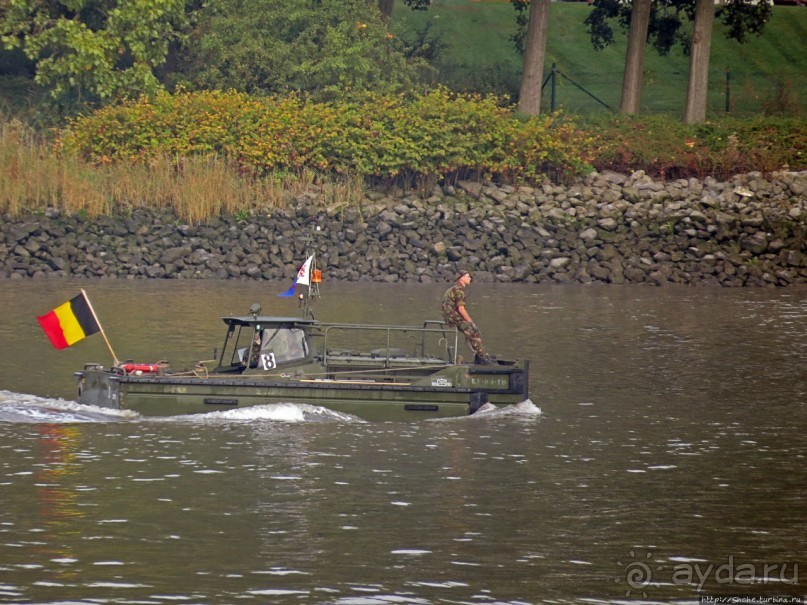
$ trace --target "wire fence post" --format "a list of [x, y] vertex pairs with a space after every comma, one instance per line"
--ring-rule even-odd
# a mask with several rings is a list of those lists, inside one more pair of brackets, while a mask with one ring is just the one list
[[731, 73], [729, 69], [726, 70], [725, 89], [725, 112], [730, 114], [731, 110]]
[[556, 109], [556, 82], [557, 78], [556, 76], [557, 72], [557, 68], [556, 63], [553, 62], [551, 76], [551, 111], [554, 113]]

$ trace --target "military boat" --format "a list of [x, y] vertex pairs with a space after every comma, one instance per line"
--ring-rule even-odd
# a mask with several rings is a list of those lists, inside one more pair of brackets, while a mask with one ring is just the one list
[[111, 408], [133, 410], [143, 415], [158, 416], [204, 413], [274, 403], [302, 403], [316, 405], [369, 420], [389, 420], [471, 415], [487, 404], [497, 405], [515, 404], [528, 399], [529, 361], [503, 358], [487, 364], [465, 363], [457, 350], [463, 338], [457, 330], [435, 319], [416, 326], [318, 322], [310, 311], [310, 304], [318, 295], [318, 271], [310, 268], [310, 258], [299, 274], [314, 274], [304, 282], [309, 291], [300, 295], [301, 317], [262, 316], [260, 305], [254, 304], [246, 315], [222, 317], [226, 333], [220, 353], [188, 370], [175, 370], [165, 361], [153, 363], [115, 362], [109, 367], [92, 362], [76, 373], [79, 403]]

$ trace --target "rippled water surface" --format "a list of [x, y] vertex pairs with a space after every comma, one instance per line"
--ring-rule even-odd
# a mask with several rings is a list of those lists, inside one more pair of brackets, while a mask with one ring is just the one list
[[[478, 417], [410, 423], [367, 423], [312, 406], [278, 405], [201, 416], [157, 419], [76, 405], [72, 372], [89, 360], [108, 364], [110, 355], [99, 334], [61, 352], [51, 349], [34, 318], [86, 288], [118, 357], [147, 362], [166, 358], [179, 367], [207, 357], [224, 337], [220, 317], [261, 300], [267, 313], [294, 314], [293, 303], [273, 297], [288, 286], [224, 282], [5, 282], [0, 291], [0, 504], [0, 603], [308, 603], [366, 605], [397, 603], [697, 602], [699, 594], [805, 595], [807, 515], [807, 293], [803, 290], [727, 290], [700, 288], [559, 287], [472, 284], [469, 307], [492, 352], [532, 359], [531, 400]], [[437, 317], [437, 299], [446, 285], [329, 284], [318, 315], [321, 319], [404, 323]]]

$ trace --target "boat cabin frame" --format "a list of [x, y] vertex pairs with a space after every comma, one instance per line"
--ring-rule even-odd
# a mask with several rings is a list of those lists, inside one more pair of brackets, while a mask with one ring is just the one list
[[445, 365], [456, 365], [458, 360], [458, 331], [439, 320], [427, 320], [420, 326], [326, 323], [315, 320], [294, 317], [254, 316], [232, 316], [221, 318], [227, 326], [224, 342], [213, 373], [265, 373], [316, 363], [331, 371], [348, 370], [366, 367], [405, 370], [427, 369]]

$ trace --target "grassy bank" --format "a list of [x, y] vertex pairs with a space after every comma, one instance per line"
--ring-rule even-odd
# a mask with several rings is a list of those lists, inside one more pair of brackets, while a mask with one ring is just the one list
[[0, 212], [16, 216], [41, 213], [51, 206], [66, 213], [97, 216], [130, 211], [139, 207], [170, 208], [182, 219], [194, 222], [222, 214], [247, 216], [252, 208], [284, 207], [295, 197], [306, 193], [326, 204], [359, 202], [364, 187], [359, 179], [322, 179], [314, 171], [302, 170], [294, 174], [280, 172], [261, 178], [242, 173], [233, 162], [216, 156], [154, 157], [149, 162], [102, 165], [86, 161], [77, 155], [55, 152], [51, 142], [17, 122], [0, 123]]
[[[388, 189], [401, 182], [393, 178], [382, 179], [355, 172], [345, 173], [325, 172], [314, 166], [300, 165], [295, 169], [256, 170], [223, 153], [177, 153], [158, 150], [137, 160], [124, 158], [117, 161], [91, 160], [77, 152], [68, 152], [16, 121], [0, 122], [0, 212], [16, 216], [41, 213], [51, 206], [68, 213], [95, 216], [130, 211], [139, 207], [172, 208], [182, 220], [196, 222], [222, 214], [248, 217], [251, 210], [284, 207], [299, 196], [328, 207], [363, 203], [365, 190], [371, 185]], [[687, 127], [677, 120], [660, 116], [647, 118], [601, 117], [578, 122], [576, 130], [583, 133], [581, 140], [590, 141], [591, 165], [598, 170], [610, 169], [625, 173], [640, 169], [662, 179], [712, 176], [721, 179], [746, 171], [807, 170], [807, 120], [789, 118], [725, 119]], [[457, 178], [458, 171], [447, 174], [437, 170], [413, 175], [427, 195], [432, 184]], [[513, 179], [494, 173], [492, 179], [515, 184], [535, 182], [530, 179]], [[561, 143], [550, 137], [546, 142], [550, 147]], [[444, 144], [453, 149], [455, 144], [448, 138]], [[472, 173], [466, 170], [464, 178], [475, 178]]]
[[[581, 117], [576, 122], [597, 140], [592, 167], [627, 172], [640, 169], [662, 178], [710, 175], [720, 179], [741, 171], [807, 168], [807, 54], [802, 41], [807, 38], [807, 8], [777, 6], [761, 37], [752, 36], [744, 46], [729, 40], [716, 31], [712, 47], [709, 123], [689, 128], [678, 121], [684, 105], [688, 60], [677, 48], [666, 58], [650, 50], [645, 63], [644, 116], [630, 120], [611, 113], [574, 85], [579, 84], [611, 107], [618, 107], [626, 38], [618, 35], [616, 44], [601, 52], [594, 51], [582, 22], [590, 8], [585, 3], [557, 2], [552, 4], [547, 69], [555, 62], [562, 75], [557, 80], [557, 107]], [[156, 153], [146, 162], [105, 163], [76, 154], [55, 153], [51, 143], [20, 124], [0, 119], [0, 211], [17, 215], [57, 207], [71, 213], [98, 215], [140, 206], [173, 207], [182, 218], [194, 221], [222, 213], [247, 213], [252, 208], [282, 206], [305, 192], [329, 205], [360, 201], [365, 181], [361, 174], [344, 174], [337, 179], [313, 166], [298, 165], [292, 170], [272, 170], [259, 176], [245, 169], [241, 159], [227, 152], [200, 156], [182, 151]], [[444, 47], [440, 57], [442, 81], [463, 90], [517, 91], [522, 61], [513, 51], [514, 11], [507, 0], [441, 0], [425, 12], [413, 12], [397, 2], [392, 28], [398, 35], [409, 37], [428, 22]], [[23, 77], [0, 78], [0, 113], [28, 117], [40, 92]], [[790, 119], [726, 119], [726, 70], [731, 72], [730, 116], [788, 115]], [[547, 89], [543, 108], [551, 108]], [[336, 133], [335, 141], [346, 139], [345, 133]], [[439, 173], [424, 182], [437, 182]], [[376, 179], [373, 184], [390, 185]]]
[[[772, 17], [761, 36], [750, 36], [745, 44], [726, 39], [721, 24], [716, 24], [711, 50], [709, 107], [712, 117], [726, 115], [726, 72], [731, 72], [729, 107], [732, 115], [770, 114], [807, 115], [807, 57], [803, 42], [807, 37], [807, 6], [774, 6]], [[442, 0], [424, 12], [412, 12], [402, 3], [396, 3], [392, 29], [406, 39], [430, 22], [432, 32], [444, 46], [440, 59], [442, 83], [464, 90], [491, 90], [514, 94], [518, 91], [521, 66], [510, 39], [514, 32], [514, 11], [507, 0]], [[575, 86], [579, 84], [612, 108], [619, 108], [626, 37], [616, 32], [616, 43], [602, 51], [594, 51], [583, 21], [591, 8], [584, 2], [553, 2], [551, 9], [545, 72], [549, 72], [553, 63], [572, 81], [560, 76], [557, 82], [557, 107], [576, 113], [604, 110], [603, 106]], [[684, 108], [689, 60], [678, 47], [665, 58], [650, 48], [646, 57], [642, 112], [680, 115]], [[547, 85], [543, 103], [546, 110], [550, 108], [550, 91]]]

